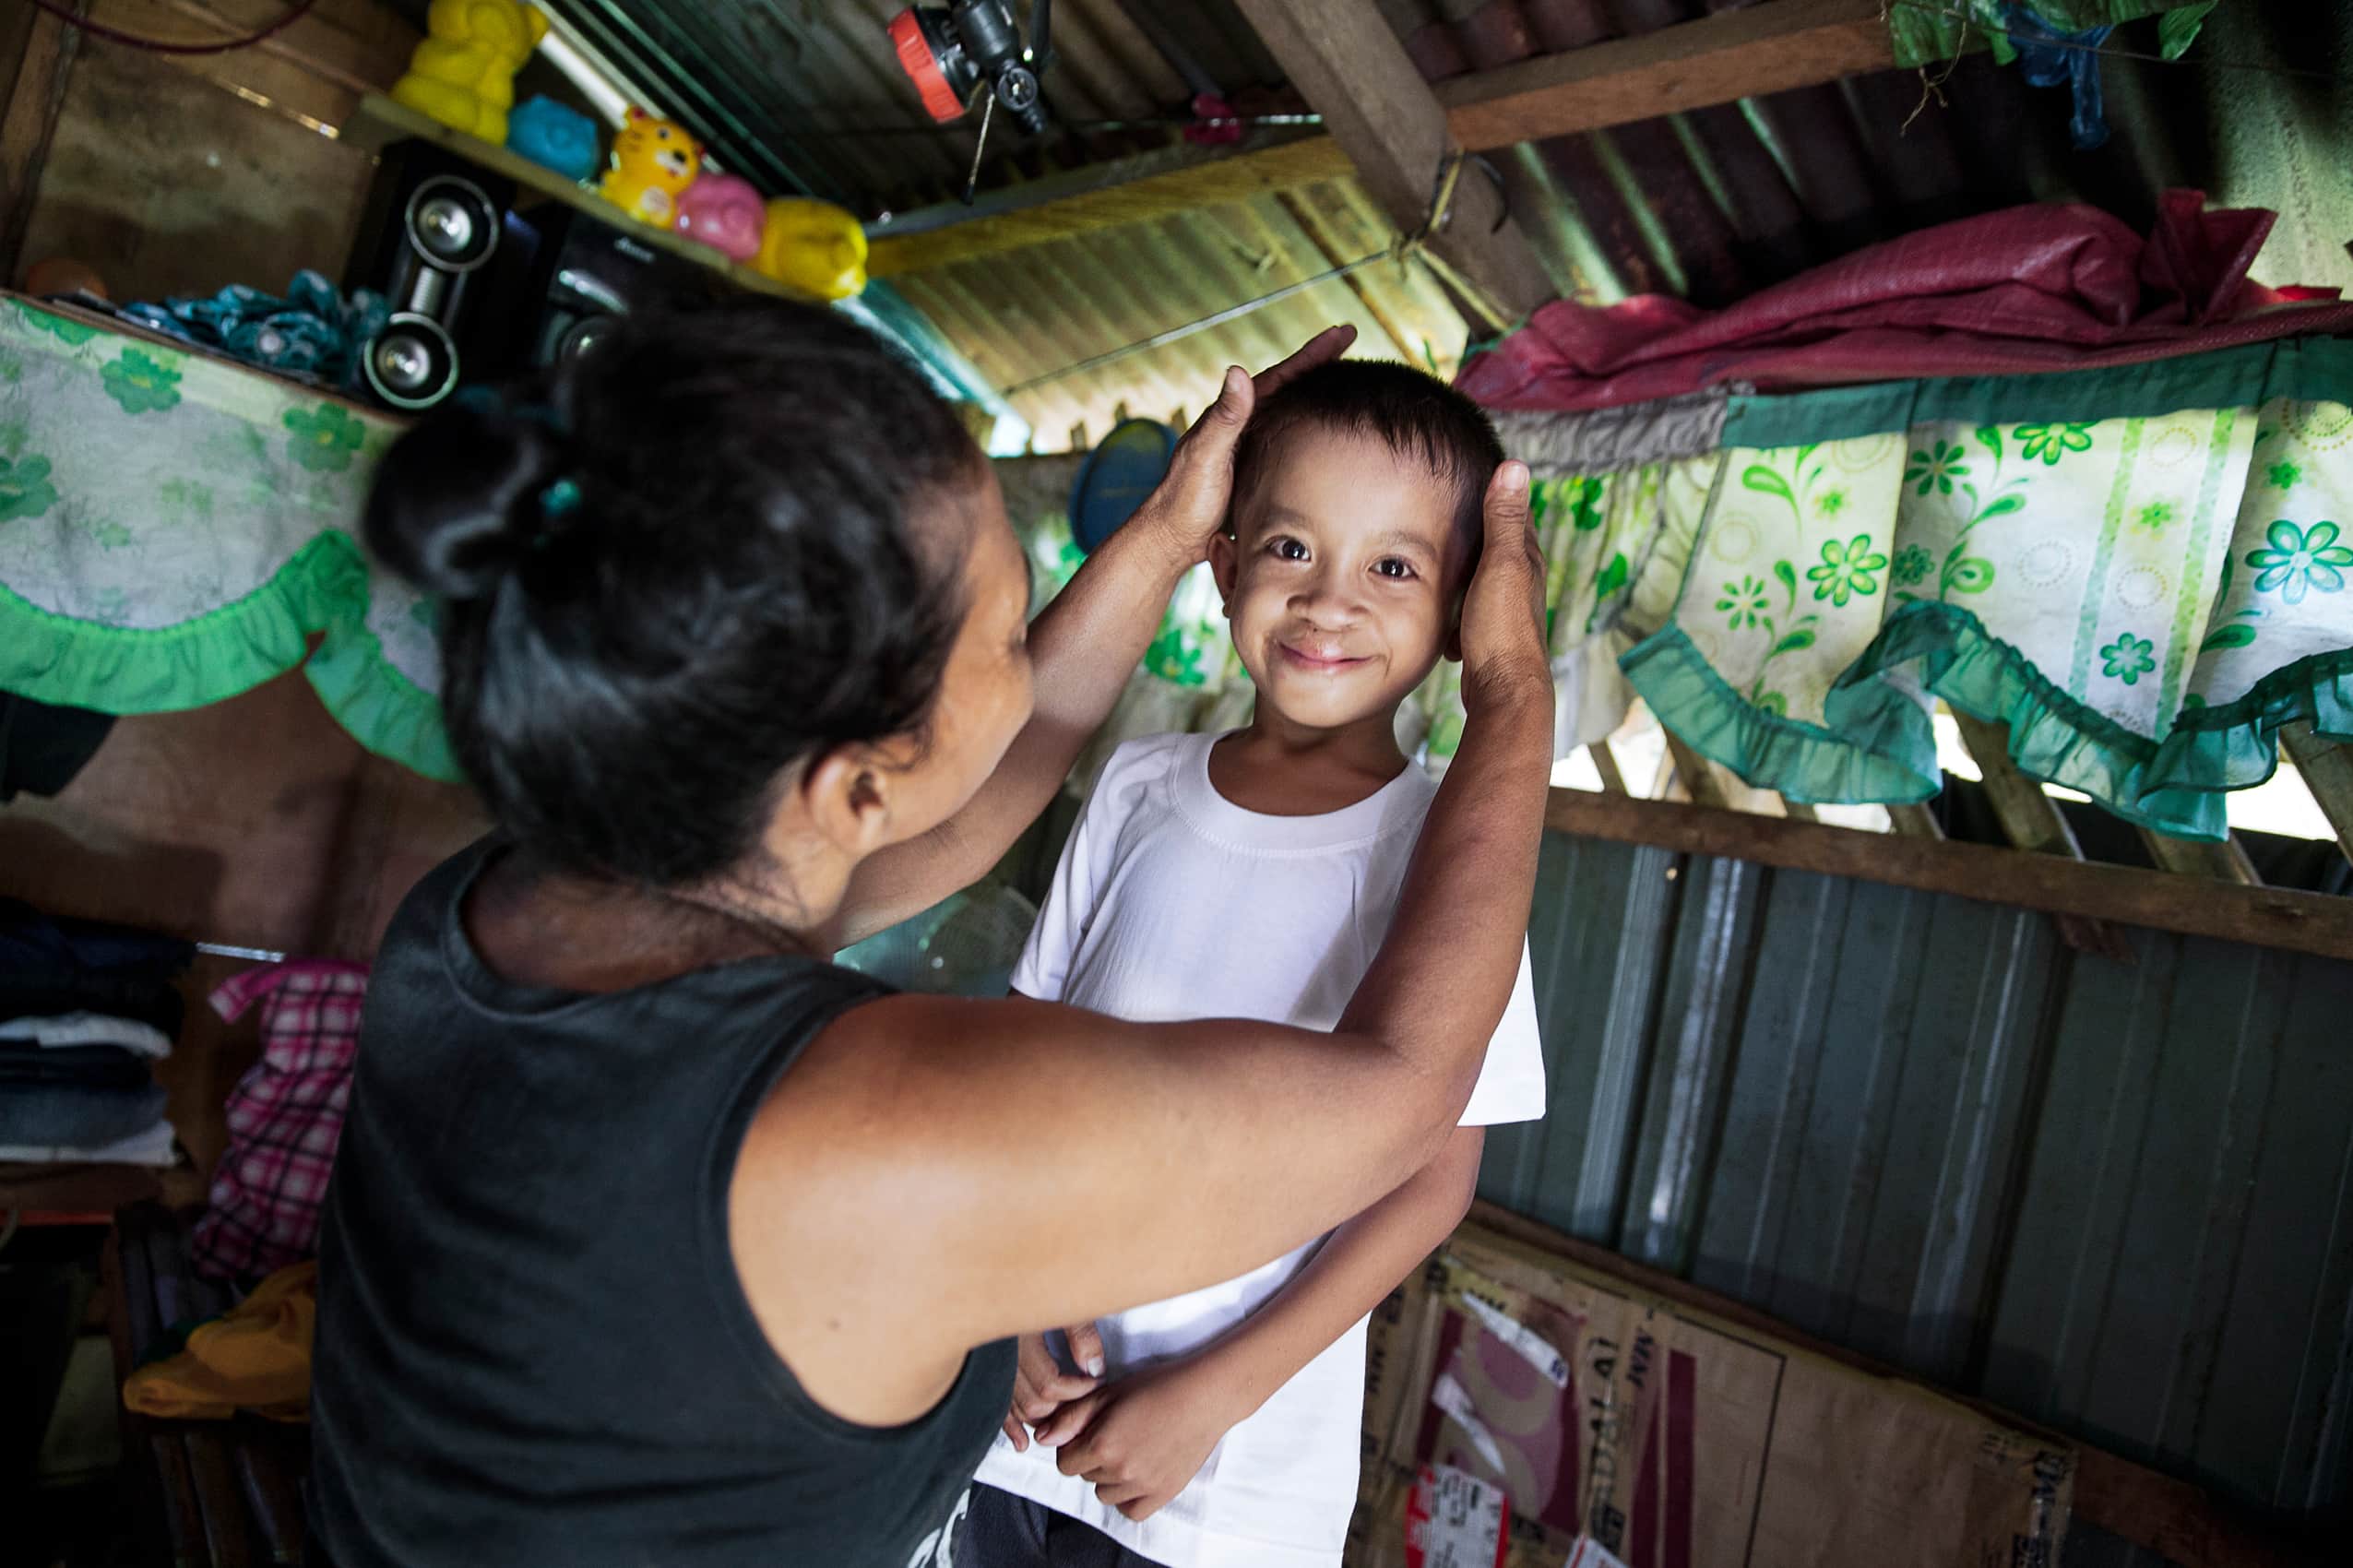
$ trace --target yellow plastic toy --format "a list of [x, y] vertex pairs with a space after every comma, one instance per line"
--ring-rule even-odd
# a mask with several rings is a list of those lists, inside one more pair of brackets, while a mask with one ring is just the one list
[[517, 0], [432, 0], [427, 16], [427, 36], [415, 46], [409, 70], [391, 89], [391, 98], [456, 130], [502, 147], [505, 141], [507, 112], [513, 105], [513, 77], [548, 31], [549, 20], [543, 13]]
[[767, 202], [760, 249], [752, 265], [763, 275], [820, 298], [837, 300], [860, 294], [867, 284], [868, 241], [859, 221], [851, 212], [827, 202], [802, 197], [780, 197]]
[[695, 181], [700, 166], [702, 148], [683, 127], [631, 107], [625, 126], [616, 134], [607, 172], [598, 186], [600, 194], [633, 216], [665, 231], [675, 226], [678, 196]]

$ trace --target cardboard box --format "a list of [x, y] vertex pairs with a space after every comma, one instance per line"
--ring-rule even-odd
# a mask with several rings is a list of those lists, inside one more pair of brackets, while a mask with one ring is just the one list
[[1563, 1568], [1584, 1536], [1633, 1568], [1811, 1568], [1823, 1564], [2043, 1568], [2056, 1562], [2073, 1497], [2073, 1448], [1998, 1421], [1911, 1382], [1872, 1374], [1655, 1295], [1627, 1281], [1468, 1225], [1375, 1317], [1369, 1367], [1365, 1479], [1349, 1560], [1354, 1568], [1408, 1568], [1407, 1502], [1425, 1467], [1501, 1485], [1512, 1516], [1503, 1560], [1512, 1568]]

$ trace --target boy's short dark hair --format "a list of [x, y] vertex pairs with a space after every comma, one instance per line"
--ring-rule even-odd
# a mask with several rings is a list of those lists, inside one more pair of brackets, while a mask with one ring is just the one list
[[1483, 496], [1493, 473], [1506, 455], [1485, 410], [1465, 395], [1412, 365], [1395, 362], [1348, 359], [1315, 366], [1266, 399], [1253, 414], [1236, 452], [1233, 505], [1237, 524], [1242, 509], [1295, 435], [1309, 428], [1377, 437], [1401, 458], [1422, 463], [1454, 485], [1456, 496], [1448, 563], [1474, 561], [1482, 533]]

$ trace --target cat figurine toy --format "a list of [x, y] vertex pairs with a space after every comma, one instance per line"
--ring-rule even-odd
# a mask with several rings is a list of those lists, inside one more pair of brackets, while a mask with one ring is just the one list
[[631, 107], [625, 125], [616, 135], [606, 172], [598, 187], [601, 195], [634, 217], [666, 231], [675, 226], [678, 198], [694, 183], [700, 165], [703, 148], [683, 127]]
[[544, 96], [534, 96], [509, 113], [506, 147], [513, 152], [576, 183], [586, 183], [596, 175], [600, 160], [596, 125], [588, 117]]
[[678, 199], [677, 232], [713, 248], [735, 261], [750, 261], [760, 250], [766, 216], [761, 196], [748, 181], [731, 174], [707, 172], [700, 174]]
[[416, 45], [408, 72], [392, 88], [390, 98], [457, 131], [502, 147], [506, 141], [508, 112], [513, 104], [513, 77], [548, 32], [549, 18], [534, 7], [511, 0], [432, 0], [427, 15], [427, 36]]
[[865, 289], [868, 241], [855, 215], [836, 205], [810, 198], [782, 196], [767, 203], [762, 239], [755, 268], [762, 274], [809, 295], [828, 301], [856, 296]]

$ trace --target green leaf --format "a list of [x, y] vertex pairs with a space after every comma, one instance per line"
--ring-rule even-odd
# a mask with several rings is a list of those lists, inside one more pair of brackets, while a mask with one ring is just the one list
[[1788, 714], [1788, 700], [1785, 695], [1777, 691], [1760, 692], [1752, 704], [1758, 711], [1783, 717]]
[[2231, 624], [2219, 629], [2207, 637], [2201, 646], [2200, 652], [2248, 647], [2256, 640], [2256, 627], [2245, 624]]
[[1796, 498], [1788, 482], [1777, 471], [1762, 464], [1753, 464], [1744, 471], [1741, 481], [1744, 487], [1755, 492], [1776, 495], [1795, 508]]
[[1980, 522], [2022, 510], [2026, 503], [2025, 494], [2016, 491], [1997, 497], [1981, 511], [1975, 520]]
[[1775, 563], [1772, 569], [1775, 576], [1782, 582], [1789, 596], [1790, 601], [1793, 607], [1798, 587], [1796, 571], [1792, 564], [1786, 560], [1779, 560]]
[[1816, 640], [1815, 633], [1808, 627], [1798, 627], [1783, 636], [1774, 645], [1768, 657], [1772, 657], [1813, 646]]
[[1625, 587], [1630, 575], [1628, 560], [1623, 552], [1615, 554], [1600, 575], [1596, 585], [1596, 593], [1598, 600], [1605, 600]]
[[2002, 443], [1998, 426], [1990, 425], [1979, 427], [1974, 432], [1975, 439], [1987, 449], [1998, 467], [2002, 457]]
[[1994, 580], [1995, 571], [1992, 564], [1980, 558], [1967, 558], [1955, 564], [1947, 574], [1947, 581], [1953, 588], [1962, 592], [1979, 593], [1990, 588]]
[[2216, 7], [2220, 0], [2200, 0], [2164, 13], [2159, 21], [2159, 34], [2162, 57], [2168, 61], [2179, 60], [2195, 42], [2205, 18]]

